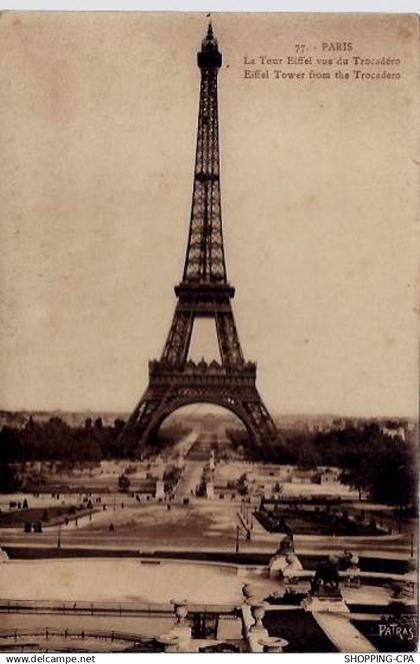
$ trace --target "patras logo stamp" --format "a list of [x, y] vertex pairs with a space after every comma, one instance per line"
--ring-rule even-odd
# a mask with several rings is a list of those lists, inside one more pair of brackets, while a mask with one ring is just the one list
[[407, 640], [411, 641], [415, 639], [416, 635], [414, 625], [408, 624], [403, 625], [395, 623], [380, 623], [378, 626], [378, 632], [379, 636], [398, 638], [402, 640]]

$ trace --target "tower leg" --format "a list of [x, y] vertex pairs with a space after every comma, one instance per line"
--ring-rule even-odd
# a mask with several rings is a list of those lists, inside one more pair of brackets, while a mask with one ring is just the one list
[[193, 312], [188, 312], [180, 311], [179, 305], [177, 306], [166, 343], [162, 355], [162, 361], [166, 362], [173, 365], [183, 365], [186, 361], [191, 340], [194, 318]]
[[274, 423], [255, 387], [244, 394], [233, 384], [230, 389], [220, 392], [214, 389], [206, 373], [200, 376], [200, 382], [192, 380], [187, 383], [182, 373], [179, 381], [174, 380], [164, 393], [149, 386], [132, 415], [123, 434], [129, 435], [133, 445], [140, 451], [147, 449], [150, 445], [152, 437], [157, 431], [161, 423], [165, 419], [173, 412], [186, 405], [205, 402], [221, 406], [235, 414], [246, 427], [252, 446], [256, 448], [271, 447], [279, 441], [278, 432]]
[[215, 317], [219, 347], [223, 365], [238, 365], [243, 364], [244, 360], [232, 311], [228, 313], [222, 312], [224, 313], [217, 312]]

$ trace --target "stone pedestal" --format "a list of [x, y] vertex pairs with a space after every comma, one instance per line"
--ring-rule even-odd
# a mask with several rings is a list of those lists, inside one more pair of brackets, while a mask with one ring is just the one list
[[181, 469], [184, 467], [185, 463], [183, 456], [180, 453], [176, 458], [176, 466]]
[[175, 636], [178, 640], [177, 642], [178, 652], [189, 652], [191, 647], [191, 628], [187, 625], [175, 625], [171, 631], [171, 635]]
[[263, 625], [262, 620], [265, 614], [266, 604], [263, 600], [255, 598], [251, 598], [246, 602], [250, 607], [251, 615], [254, 621], [254, 624], [250, 625], [248, 631], [248, 641], [251, 652], [255, 653], [264, 652], [264, 647], [261, 642], [268, 639], [269, 635], [267, 630]]
[[177, 638], [177, 652], [189, 652], [191, 645], [191, 636], [192, 638], [191, 628], [186, 619], [188, 612], [188, 605], [187, 600], [183, 599], [183, 600], [174, 599], [170, 601], [174, 608], [176, 619], [174, 626], [169, 634], [172, 636]]
[[360, 568], [351, 566], [346, 572], [346, 585], [349, 587], [360, 587], [361, 583]]
[[309, 595], [303, 599], [301, 606], [305, 611], [314, 612], [325, 612], [344, 613], [348, 613], [349, 609], [346, 604], [342, 596], [332, 597], [325, 597], [321, 598], [307, 594]]
[[165, 497], [164, 486], [164, 481], [160, 479], [159, 478], [156, 482], [155, 497], [157, 499], [161, 499]]
[[206, 497], [209, 499], [214, 499], [214, 485], [212, 481], [208, 481], [206, 484]]
[[242, 608], [242, 615], [245, 632], [250, 651], [251, 653], [263, 652], [263, 646], [259, 640], [268, 638], [269, 635], [262, 622], [267, 605], [262, 598], [252, 594], [256, 591], [248, 584], [243, 587], [243, 593], [247, 599]]
[[170, 633], [159, 636], [156, 640], [163, 645], [165, 654], [167, 652], [171, 653], [180, 652], [182, 651], [179, 648], [179, 641], [178, 637], [170, 632]]
[[258, 632], [260, 635], [268, 633], [262, 622], [265, 612], [267, 605], [263, 600], [255, 598], [250, 598], [247, 603], [248, 603], [251, 609], [251, 614], [254, 620], [254, 624], [250, 627], [249, 632], [252, 633]]
[[264, 629], [248, 633], [248, 640], [249, 648], [252, 653], [260, 653], [264, 652], [264, 647], [261, 642], [269, 638], [268, 631]]
[[2, 549], [0, 547], [0, 563], [3, 563], [8, 562], [9, 558], [7, 553]]

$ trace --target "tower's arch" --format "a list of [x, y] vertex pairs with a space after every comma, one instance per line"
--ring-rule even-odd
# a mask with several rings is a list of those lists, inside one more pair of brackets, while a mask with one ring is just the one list
[[253, 442], [255, 442], [255, 436], [250, 423], [241, 411], [233, 404], [227, 403], [221, 399], [217, 399], [209, 400], [204, 398], [196, 400], [186, 398], [165, 409], [161, 414], [154, 428], [150, 433], [150, 441], [156, 435], [160, 428], [164, 426], [168, 419], [173, 415], [179, 414], [184, 409], [189, 406], [198, 405], [215, 406], [219, 409], [218, 414], [223, 413], [229, 413], [235, 417], [235, 422], [240, 423], [247, 432], [249, 439]]

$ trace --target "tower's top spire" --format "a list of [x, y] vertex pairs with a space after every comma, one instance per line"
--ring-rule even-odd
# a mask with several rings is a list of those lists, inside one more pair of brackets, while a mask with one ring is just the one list
[[212, 24], [210, 19], [208, 26], [207, 33], [202, 42], [202, 50], [197, 55], [197, 62], [199, 67], [220, 67], [222, 63], [222, 58], [221, 54], [218, 50], [218, 42], [214, 35]]
[[217, 50], [217, 41], [214, 35], [212, 24], [210, 19], [208, 26], [207, 34], [206, 35], [202, 42], [202, 47], [203, 51], [206, 50]]

